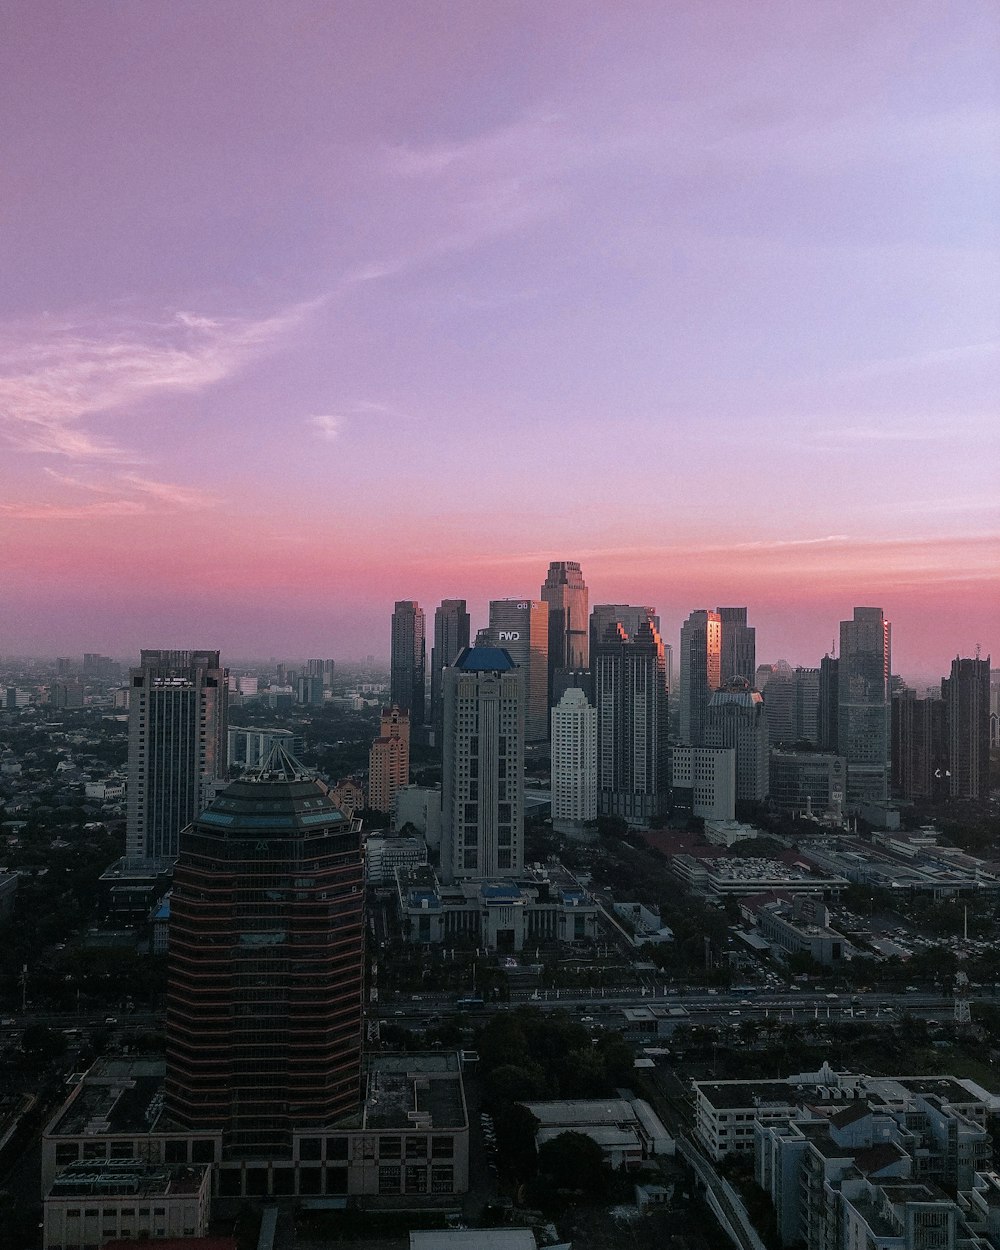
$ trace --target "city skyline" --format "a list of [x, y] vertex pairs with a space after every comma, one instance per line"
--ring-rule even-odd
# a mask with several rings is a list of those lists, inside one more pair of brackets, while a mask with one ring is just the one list
[[[670, 642], [689, 612], [726, 602], [748, 605], [763, 659], [815, 665], [853, 604], [878, 604], [895, 624], [894, 651], [902, 674], [944, 674], [955, 655], [999, 653], [996, 395], [1000, 338], [995, 212], [1000, 174], [994, 151], [996, 11], [986, 3], [880, 11], [854, 0], [837, 5], [528, 5], [339, 8], [315, 3], [73, 7], [43, 1], [20, 10], [0, 53], [7, 84], [0, 330], [0, 532], [4, 654], [131, 651], [207, 637], [227, 655], [384, 653], [386, 607], [403, 594], [426, 606], [460, 595], [480, 623], [489, 599], [535, 595], [551, 559], [580, 560], [593, 602], [655, 603]], [[469, 472], [469, 441], [488, 447]]]

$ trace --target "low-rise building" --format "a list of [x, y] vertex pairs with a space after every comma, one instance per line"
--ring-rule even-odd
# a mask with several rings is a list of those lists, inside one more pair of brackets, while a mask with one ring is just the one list
[[829, 927], [829, 908], [812, 896], [794, 896], [791, 902], [774, 901], [766, 903], [757, 910], [755, 916], [758, 932], [770, 945], [787, 955], [807, 955], [818, 965], [833, 967], [840, 965], [851, 948], [842, 935]]
[[363, 840], [366, 885], [376, 888], [395, 887], [397, 870], [408, 870], [427, 863], [427, 845], [422, 839], [415, 837], [390, 837], [380, 834], [373, 834]]
[[582, 1133], [599, 1145], [606, 1162], [613, 1168], [638, 1169], [646, 1158], [655, 1155], [673, 1155], [674, 1141], [652, 1109], [644, 1100], [619, 1098], [603, 1100], [570, 1100], [526, 1102], [522, 1105], [537, 1119], [536, 1145], [540, 1146], [566, 1132]]

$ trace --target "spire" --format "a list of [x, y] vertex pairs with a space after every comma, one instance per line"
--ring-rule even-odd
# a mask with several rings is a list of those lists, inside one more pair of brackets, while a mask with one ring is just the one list
[[313, 776], [305, 766], [285, 749], [280, 743], [275, 742], [265, 758], [248, 774], [249, 778], [259, 781], [291, 781], [314, 780]]

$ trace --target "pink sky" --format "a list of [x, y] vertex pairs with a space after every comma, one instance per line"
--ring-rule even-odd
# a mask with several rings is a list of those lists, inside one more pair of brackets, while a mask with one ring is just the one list
[[0, 574], [3, 653], [131, 652], [143, 645], [218, 645], [233, 655], [386, 654], [392, 600], [466, 595], [480, 624], [489, 596], [537, 594], [549, 558], [580, 558], [595, 600], [656, 603], [670, 641], [691, 608], [747, 602], [763, 658], [815, 663], [855, 604], [881, 604], [893, 621], [896, 668], [932, 676], [978, 643], [997, 657], [1000, 326], [998, 64], [1000, 21], [994, 4], [580, 3], [266, 4], [10, 5], [0, 52], [4, 154], [0, 167]]

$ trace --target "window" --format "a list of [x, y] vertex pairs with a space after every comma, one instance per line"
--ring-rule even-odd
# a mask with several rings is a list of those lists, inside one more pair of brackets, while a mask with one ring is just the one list
[[454, 1157], [454, 1139], [451, 1137], [435, 1136], [431, 1138], [432, 1150], [432, 1157], [435, 1159], [450, 1159]]
[[384, 1137], [380, 1139], [380, 1157], [384, 1159], [397, 1159], [401, 1157], [401, 1139], [398, 1137]]
[[409, 1136], [405, 1139], [406, 1157], [408, 1160], [415, 1159], [423, 1159], [427, 1157], [427, 1139], [422, 1136]]
[[326, 1142], [326, 1157], [331, 1160], [348, 1160], [348, 1139], [345, 1137], [329, 1137]]
[[301, 1160], [316, 1161], [320, 1160], [322, 1156], [322, 1140], [318, 1138], [302, 1138], [299, 1142], [299, 1157]]
[[454, 1178], [453, 1167], [449, 1165], [431, 1167], [431, 1192], [436, 1194], [449, 1193], [453, 1192], [454, 1186]]
[[423, 1194], [427, 1192], [427, 1169], [423, 1166], [408, 1166], [405, 1170], [405, 1187], [404, 1192], [408, 1194]]
[[55, 1158], [57, 1165], [64, 1165], [75, 1162], [79, 1159], [79, 1146], [75, 1143], [61, 1143], [56, 1145]]
[[379, 1166], [379, 1194], [391, 1194], [398, 1193], [400, 1189], [401, 1171], [400, 1166]]
[[164, 1145], [164, 1161], [168, 1163], [183, 1163], [187, 1162], [187, 1142], [182, 1140], [167, 1140]]

